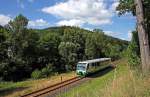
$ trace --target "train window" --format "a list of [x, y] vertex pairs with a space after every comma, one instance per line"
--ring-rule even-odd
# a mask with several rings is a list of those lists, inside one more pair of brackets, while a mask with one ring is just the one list
[[95, 63], [92, 63], [92, 66], [95, 66]]
[[92, 63], [88, 63], [88, 69], [92, 67], [93, 66]]
[[86, 64], [82, 63], [78, 63], [77, 66], [77, 70], [85, 70], [86, 68]]

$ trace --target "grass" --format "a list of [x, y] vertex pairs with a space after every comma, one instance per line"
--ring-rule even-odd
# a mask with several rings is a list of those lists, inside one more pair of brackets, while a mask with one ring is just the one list
[[62, 81], [65, 80], [69, 79], [76, 76], [75, 73], [76, 72], [71, 72], [69, 73], [65, 73], [58, 75], [52, 76], [48, 78], [46, 78], [35, 80], [30, 79], [30, 80], [18, 82], [0, 82], [0, 97], [2, 96], [3, 97], [3, 96], [8, 97], [18, 97], [24, 94], [29, 93], [36, 90], [43, 88], [56, 83], [61, 82], [61, 75], [62, 77]]
[[92, 80], [82, 84], [81, 85], [74, 88], [69, 91], [59, 95], [58, 97], [150, 97], [150, 77], [144, 77], [135, 75], [134, 71], [130, 69], [128, 65], [126, 60], [121, 60], [117, 61], [113, 64], [117, 64], [117, 65], [116, 69], [113, 70], [102, 76], [97, 77]]

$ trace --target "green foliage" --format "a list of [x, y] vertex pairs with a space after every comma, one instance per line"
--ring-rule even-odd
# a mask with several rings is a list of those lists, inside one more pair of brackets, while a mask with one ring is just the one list
[[106, 49], [105, 53], [107, 56], [112, 58], [113, 59], [117, 59], [121, 57], [121, 51], [120, 53], [121, 49], [121, 46], [117, 44], [114, 45], [109, 43], [107, 46], [107, 51]]
[[31, 75], [31, 76], [33, 79], [37, 79], [42, 78], [42, 72], [39, 70], [37, 69], [33, 71]]
[[119, 6], [117, 8], [118, 12], [119, 10], [119, 15], [122, 15], [128, 12], [132, 12], [134, 16], [135, 14], [135, 7], [134, 0], [120, 0]]
[[9, 22], [8, 25], [6, 25], [7, 28], [10, 32], [18, 34], [21, 33], [23, 33], [23, 30], [27, 28], [28, 23], [28, 19], [22, 15], [21, 14], [17, 16], [14, 20]]
[[8, 56], [7, 55], [8, 44], [7, 41], [8, 43], [7, 38], [9, 37], [9, 33], [3, 28], [0, 28], [0, 62], [5, 60], [5, 58], [6, 60]]
[[[5, 26], [7, 27], [2, 29], [5, 29], [1, 31], [4, 33], [9, 33], [5, 35], [6, 37], [4, 42], [3, 40], [3, 44], [4, 45], [0, 46], [6, 49], [2, 49], [2, 51], [0, 53], [4, 53], [3, 54], [2, 56], [4, 57], [0, 62], [1, 65], [0, 66], [2, 74], [1, 77], [2, 75], [3, 80], [10, 80], [14, 81], [21, 80], [27, 77], [29, 77], [32, 69], [32, 64], [37, 61], [37, 55], [38, 50], [37, 46], [39, 38], [39, 36], [34, 30], [26, 29], [28, 21], [24, 16], [20, 15], [13, 19], [15, 20], [8, 22], [10, 23]], [[19, 75], [16, 74], [18, 73]], [[4, 41], [4, 38], [3, 39]], [[6, 65], [3, 65], [4, 64]]]
[[77, 45], [73, 44], [75, 43], [69, 42], [61, 42], [58, 48], [59, 49], [59, 53], [62, 57], [66, 63], [67, 66], [68, 64], [68, 68], [65, 69], [70, 70], [71, 70], [75, 67], [75, 63], [77, 58], [76, 59], [77, 55], [77, 52], [76, 54], [77, 50]]
[[52, 65], [50, 64], [48, 65], [41, 70], [42, 75], [43, 77], [47, 77], [51, 75], [52, 75]]
[[[55, 70], [56, 71], [60, 70], [59, 69], [55, 69], [59, 66], [61, 67], [61, 64], [58, 65], [58, 62], [62, 61], [60, 59], [59, 50], [58, 52], [58, 47], [60, 43], [60, 38], [59, 34], [55, 33], [51, 33], [47, 32], [49, 33], [43, 33], [40, 38], [39, 41], [39, 46], [38, 44], [39, 49], [38, 54], [38, 64], [41, 64], [40, 68], [44, 67], [45, 65], [46, 67], [46, 64], [52, 63]], [[41, 31], [40, 33], [42, 33]]]
[[[134, 0], [120, 0], [119, 3], [118, 8], [117, 6], [117, 11], [119, 11], [119, 15], [123, 15], [123, 14], [131, 12], [134, 16], [136, 11], [135, 10], [136, 3], [135, 5]], [[150, 8], [149, 4], [150, 6], [150, 1], [148, 0], [142, 0], [142, 1], [144, 8], [143, 7], [145, 16], [144, 18], [146, 18], [146, 22], [148, 23], [150, 16], [150, 11], [149, 13]]]
[[133, 68], [140, 68], [140, 60], [139, 47], [138, 40], [138, 36], [136, 31], [132, 32], [132, 39], [128, 47], [127, 52], [128, 61], [132, 69]]
[[44, 78], [49, 76], [52, 75], [52, 66], [53, 65], [49, 64], [48, 65], [40, 70], [37, 69], [35, 70], [31, 73], [31, 77], [34, 79]]
[[102, 52], [104, 48], [105, 38], [104, 34], [99, 32], [94, 32], [96, 33], [90, 33], [87, 35], [85, 47], [85, 52], [86, 56], [90, 59], [102, 57], [104, 56]]
[[[23, 80], [23, 79], [31, 77], [36, 78], [46, 77], [56, 72], [61, 73], [59, 72], [64, 72], [67, 70], [75, 70], [76, 64], [79, 61], [96, 58], [105, 57], [110, 57], [115, 58], [120, 54], [117, 52], [122, 52], [126, 47], [128, 44], [128, 42], [124, 41], [108, 36], [107, 37], [101, 29], [95, 29], [92, 31], [85, 30], [78, 27], [71, 27], [67, 26], [57, 27], [53, 27], [45, 29], [38, 30], [36, 29], [27, 29], [28, 19], [22, 15], [18, 15], [15, 19], [11, 21], [4, 27], [0, 27], [0, 79], [4, 80], [15, 81]], [[52, 64], [53, 65], [48, 65], [48, 64]], [[112, 44], [109, 46], [107, 45]]]
[[86, 37], [88, 31], [86, 31], [77, 27], [74, 27], [72, 28], [69, 27], [64, 30], [64, 34], [62, 40], [62, 42], [72, 42], [76, 47], [77, 60], [81, 60], [84, 58], [85, 50], [84, 52], [85, 47], [85, 43]]

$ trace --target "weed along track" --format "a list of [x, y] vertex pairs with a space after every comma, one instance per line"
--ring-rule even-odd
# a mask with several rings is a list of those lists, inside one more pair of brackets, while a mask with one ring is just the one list
[[55, 84], [42, 89], [32, 92], [28, 94], [26, 94], [20, 97], [38, 97], [42, 96], [46, 97], [43, 95], [50, 94], [51, 94], [51, 92], [55, 93], [53, 92], [56, 91], [61, 88], [66, 87], [69, 85], [73, 84], [83, 79], [86, 79], [82, 77], [83, 78], [79, 77], [75, 77], [73, 78], [72, 78], [68, 80]]

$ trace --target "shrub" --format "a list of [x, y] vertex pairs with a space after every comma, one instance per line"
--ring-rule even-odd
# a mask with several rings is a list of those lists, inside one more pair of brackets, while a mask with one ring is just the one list
[[140, 66], [140, 56], [139, 51], [140, 53], [139, 48], [138, 39], [137, 32], [132, 32], [132, 39], [128, 47], [127, 52], [128, 61], [130, 65], [131, 68], [138, 69]]
[[37, 69], [32, 72], [31, 76], [33, 79], [37, 79], [47, 77], [52, 74], [52, 66], [53, 65], [49, 64], [48, 65], [40, 70]]
[[52, 68], [49, 67], [51, 66], [47, 66], [41, 70], [41, 71], [43, 77], [48, 77], [51, 73], [52, 75]]
[[31, 75], [31, 76], [33, 79], [37, 79], [42, 78], [42, 72], [39, 70], [37, 69], [33, 71]]

